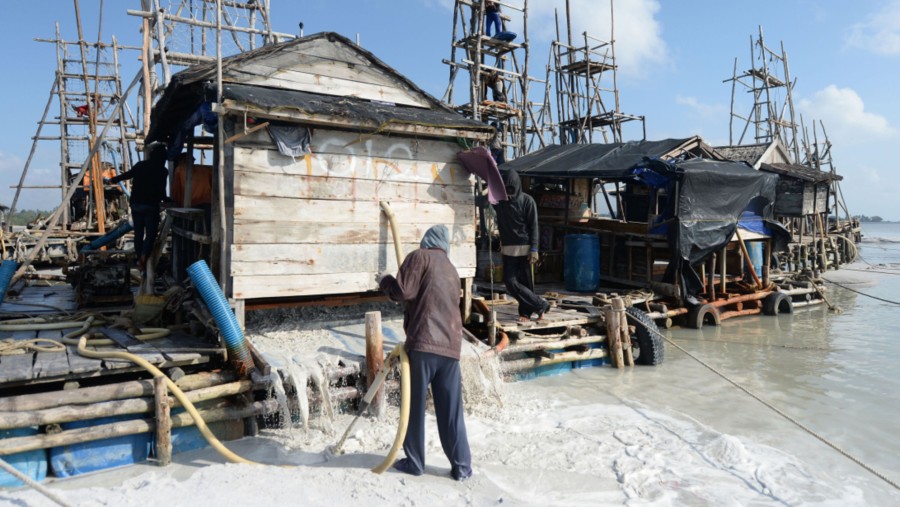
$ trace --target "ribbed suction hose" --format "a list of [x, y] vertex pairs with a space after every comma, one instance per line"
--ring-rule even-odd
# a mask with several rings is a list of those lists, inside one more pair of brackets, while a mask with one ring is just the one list
[[230, 360], [235, 366], [240, 375], [245, 375], [256, 368], [255, 367], [242, 331], [235, 316], [218, 284], [204, 260], [199, 260], [187, 267], [187, 272], [213, 317], [226, 345]]

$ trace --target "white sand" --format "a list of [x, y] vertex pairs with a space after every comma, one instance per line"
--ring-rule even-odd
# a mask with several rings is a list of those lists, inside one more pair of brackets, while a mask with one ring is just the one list
[[[467, 381], [467, 421], [475, 475], [463, 484], [451, 480], [432, 414], [427, 417], [427, 468], [424, 477], [411, 477], [391, 470], [379, 476], [368, 470], [382, 461], [395, 434], [398, 409], [390, 406], [384, 419], [362, 419], [344, 446], [345, 455], [331, 456], [326, 449], [337, 440], [352, 418], [339, 414], [333, 423], [314, 413], [308, 429], [264, 430], [260, 436], [226, 444], [238, 454], [267, 465], [230, 465], [210, 449], [176, 455], [174, 465], [164, 468], [143, 464], [61, 481], [48, 481], [48, 485], [73, 504], [94, 506], [353, 505], [698, 505], [721, 506], [768, 505], [835, 505], [900, 504], [900, 495], [886, 487], [873, 497], [869, 490], [874, 481], [855, 466], [832, 456], [826, 460], [799, 457], [778, 449], [776, 435], [766, 444], [718, 430], [673, 410], [664, 413], [615, 395], [617, 384], [629, 383], [632, 373], [621, 375], [610, 369], [583, 370], [565, 376], [506, 384], [499, 389], [484, 381], [492, 371], [464, 353]], [[287, 358], [320, 355], [325, 346], [338, 346], [328, 334], [293, 319], [289, 322], [263, 324], [252, 334], [259, 349]], [[35, 491], [0, 491], [0, 505], [47, 506], [54, 505]], [[637, 368], [632, 375], [649, 375], [652, 370]], [[794, 438], [784, 449], [798, 448]]]

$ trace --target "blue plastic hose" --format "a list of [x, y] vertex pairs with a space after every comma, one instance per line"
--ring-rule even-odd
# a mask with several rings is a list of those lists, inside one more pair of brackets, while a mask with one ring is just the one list
[[229, 354], [229, 358], [238, 365], [238, 369], [243, 373], [255, 368], [242, 331], [223, 293], [205, 261], [198, 260], [186, 269], [194, 285], [200, 293], [204, 302], [212, 314], [222, 336]]
[[18, 268], [18, 263], [14, 260], [4, 260], [0, 265], [0, 303], [2, 303], [12, 278]]
[[95, 250], [107, 245], [113, 242], [132, 230], [133, 230], [133, 224], [126, 221], [113, 230], [103, 236], [95, 239], [89, 244], [83, 247], [80, 251], [82, 253]]

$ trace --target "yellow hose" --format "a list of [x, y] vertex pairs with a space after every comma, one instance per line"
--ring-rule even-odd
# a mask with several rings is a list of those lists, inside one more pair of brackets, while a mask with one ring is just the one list
[[392, 466], [401, 448], [407, 432], [410, 407], [410, 400], [411, 392], [409, 359], [402, 344], [398, 345], [401, 371], [401, 392], [400, 417], [397, 430], [393, 444], [388, 454], [382, 463], [371, 470], [379, 475]]
[[398, 269], [402, 265], [403, 257], [401, 246], [399, 233], [394, 213], [388, 202], [384, 201], [379, 201], [380, 206], [385, 215], [388, 219], [389, 225], [392, 232], [396, 258], [397, 258], [397, 265]]
[[164, 377], [167, 387], [191, 416], [200, 432], [213, 448], [228, 460], [235, 463], [254, 464], [260, 464], [241, 457], [229, 450], [210, 430], [192, 403], [181, 389], [161, 371], [142, 357], [127, 352], [115, 351], [91, 351], [86, 349], [87, 335], [82, 335], [78, 341], [78, 353], [86, 357], [100, 359], [122, 359], [130, 361], [150, 372], [154, 378]]
[[[82, 335], [78, 341], [78, 353], [83, 356], [96, 359], [121, 359], [130, 361], [150, 372], [154, 378], [163, 377], [168, 388], [193, 419], [198, 429], [210, 445], [230, 462], [248, 464], [263, 464], [246, 459], [229, 450], [210, 430], [193, 404], [181, 389], [160, 370], [142, 357], [127, 352], [117, 351], [91, 351], [87, 349], [87, 335]], [[409, 360], [402, 345], [398, 345], [401, 364], [401, 400], [400, 421], [394, 442], [388, 455], [382, 464], [372, 470], [376, 473], [381, 473], [391, 466], [400, 450], [407, 431], [410, 402]]]

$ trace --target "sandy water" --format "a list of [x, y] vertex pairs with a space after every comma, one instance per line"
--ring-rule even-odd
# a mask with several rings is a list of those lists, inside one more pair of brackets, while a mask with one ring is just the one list
[[[476, 476], [462, 484], [450, 480], [432, 416], [427, 417], [427, 475], [413, 478], [392, 471], [378, 476], [368, 471], [382, 460], [396, 429], [396, 407], [391, 407], [383, 420], [362, 420], [345, 445], [346, 454], [334, 457], [325, 452], [350, 421], [345, 414], [333, 422], [312, 418], [309, 429], [265, 430], [261, 436], [227, 444], [237, 453], [260, 462], [296, 468], [228, 464], [209, 450], [176, 455], [174, 465], [161, 469], [147, 463], [51, 484], [65, 499], [77, 505], [117, 506], [168, 505], [216, 506], [228, 504], [323, 505], [900, 505], [900, 492], [781, 417], [670, 345], [663, 366], [622, 371], [596, 367], [502, 386], [502, 405], [486, 395], [466, 412]], [[793, 315], [727, 321], [719, 328], [665, 332], [680, 346], [896, 482], [900, 480], [900, 442], [895, 436], [900, 396], [896, 341], [900, 334], [896, 307], [831, 285], [828, 296], [845, 311], [837, 316], [823, 307], [799, 310]], [[864, 227], [868, 236], [861, 249], [864, 261], [826, 277], [851, 288], [886, 299], [900, 300], [900, 227], [900, 226]], [[267, 329], [261, 344], [286, 355], [317, 355], [321, 351], [308, 340], [292, 340], [292, 327], [334, 346], [307, 322], [294, 322]], [[0, 491], [0, 505], [35, 506], [52, 505], [32, 490]]]

